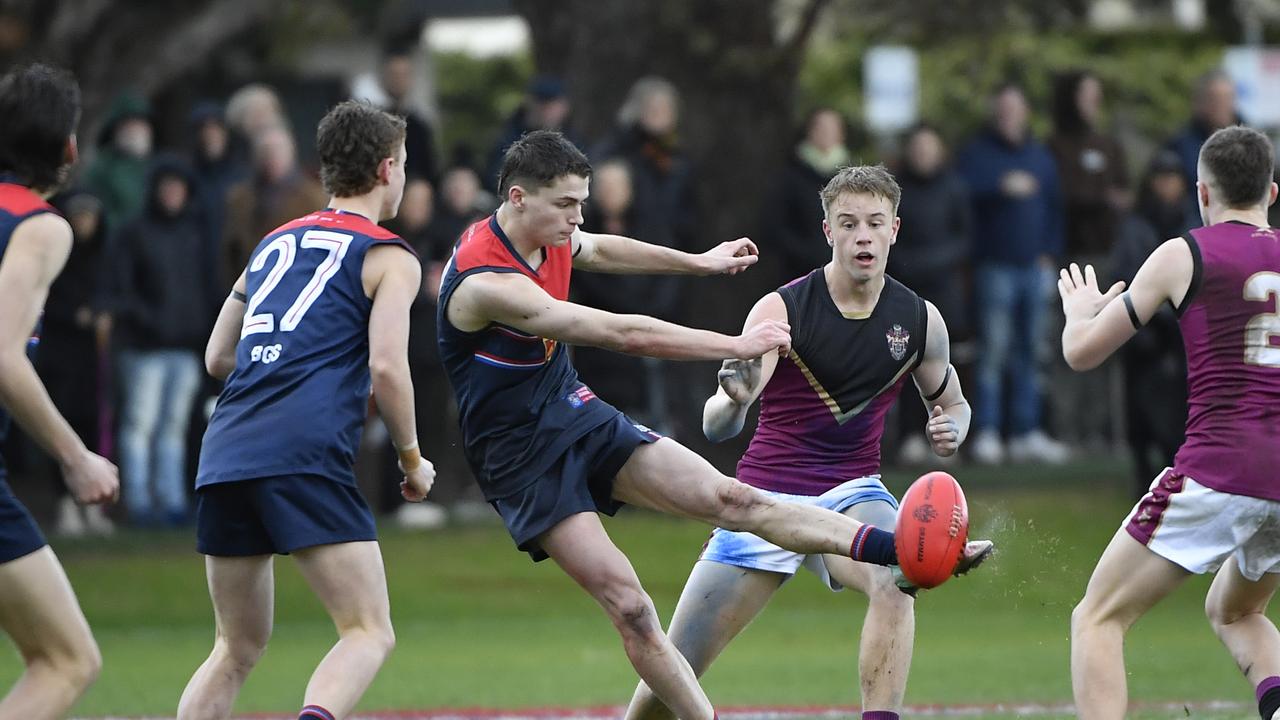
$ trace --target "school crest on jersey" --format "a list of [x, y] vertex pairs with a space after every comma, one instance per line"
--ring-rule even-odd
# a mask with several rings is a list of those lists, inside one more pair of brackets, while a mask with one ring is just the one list
[[901, 327], [901, 325], [896, 324], [886, 333], [886, 337], [890, 354], [895, 361], [901, 361], [905, 356], [907, 351], [910, 338], [910, 334]]

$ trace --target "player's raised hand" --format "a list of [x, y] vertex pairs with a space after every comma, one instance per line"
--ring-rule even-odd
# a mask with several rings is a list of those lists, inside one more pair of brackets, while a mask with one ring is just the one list
[[1100, 291], [1093, 265], [1086, 265], [1083, 272], [1076, 263], [1071, 263], [1069, 267], [1061, 269], [1058, 284], [1059, 293], [1062, 299], [1064, 315], [1069, 319], [1086, 320], [1095, 316], [1112, 300], [1124, 291], [1125, 285], [1123, 281], [1116, 282], [1105, 294]]
[[749, 238], [740, 238], [735, 240], [724, 242], [698, 256], [701, 268], [701, 273], [706, 275], [725, 274], [733, 275], [739, 273], [757, 262], [759, 253], [757, 246]]
[[755, 390], [760, 381], [762, 361], [760, 357], [749, 359], [728, 359], [723, 361], [722, 366], [718, 373], [718, 380], [720, 385], [734, 402], [740, 405], [750, 403], [754, 397]]
[[926, 433], [936, 455], [940, 457], [949, 457], [955, 454], [959, 446], [959, 428], [954, 418], [944, 412], [943, 408], [939, 405], [935, 405], [932, 410], [926, 426]]
[[62, 466], [62, 470], [66, 484], [76, 501], [82, 504], [113, 503], [119, 498], [119, 477], [118, 468], [106, 459], [86, 449], [70, 462]]
[[785, 355], [790, 352], [791, 343], [790, 328], [789, 323], [779, 320], [769, 319], [761, 322], [744, 331], [736, 340], [737, 350], [734, 356], [745, 359], [758, 358], [769, 352], [778, 351], [780, 355]]
[[410, 469], [406, 470], [401, 466], [404, 477], [400, 485], [403, 498], [410, 502], [423, 502], [433, 486], [436, 473], [433, 464], [424, 458], [418, 461], [416, 465]]

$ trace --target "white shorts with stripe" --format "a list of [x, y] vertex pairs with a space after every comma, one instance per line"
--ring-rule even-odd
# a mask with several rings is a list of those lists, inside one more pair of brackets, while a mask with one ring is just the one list
[[[727, 531], [716, 527], [704, 547], [699, 559], [739, 567], [793, 575], [803, 566], [815, 574], [833, 591], [840, 591], [843, 586], [831, 577], [821, 555], [805, 555], [786, 550], [751, 533]], [[817, 506], [841, 513], [851, 507], [865, 502], [883, 501], [897, 510], [898, 502], [882, 483], [879, 476], [869, 476], [848, 481], [817, 496], [797, 495], [759, 489], [767, 496], [786, 501]]]
[[1166, 468], [1153, 482], [1147, 495], [1139, 501], [1127, 519], [1124, 528], [1133, 538], [1161, 556], [1193, 573], [1199, 574], [1216, 572], [1228, 558], [1234, 556], [1242, 574], [1251, 581], [1258, 581], [1265, 573], [1280, 572], [1280, 502], [1213, 490]]

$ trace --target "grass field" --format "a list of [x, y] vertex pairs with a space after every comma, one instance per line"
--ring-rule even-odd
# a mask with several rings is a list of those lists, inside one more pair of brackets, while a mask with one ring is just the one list
[[[480, 708], [610, 707], [626, 701], [636, 681], [612, 628], [598, 608], [550, 563], [534, 565], [514, 550], [499, 524], [481, 524], [417, 534], [388, 530], [382, 535], [399, 646], [360, 705], [366, 711]], [[969, 496], [974, 537], [992, 537], [1001, 550], [980, 573], [922, 595], [908, 701], [913, 705], [972, 706], [969, 717], [1014, 717], [1019, 703], [1053, 706], [1039, 717], [1063, 717], [1070, 700], [1067, 620], [1096, 559], [1131, 503], [1122, 493], [1126, 470], [1118, 465], [1076, 465], [1066, 468], [958, 469]], [[200, 561], [189, 535], [127, 533], [113, 540], [56, 543], [106, 658], [103, 676], [76, 709], [79, 716], [171, 716], [186, 679], [207, 653], [212, 639], [211, 612]], [[855, 648], [865, 602], [854, 593], [830, 594], [809, 575], [792, 582], [708, 673], [704, 683], [717, 706], [849, 706], [857, 704]], [[1252, 718], [1251, 691], [1203, 620], [1202, 605], [1208, 579], [1195, 578], [1136, 627], [1128, 643], [1131, 694], [1147, 708], [1136, 717]], [[296, 713], [309, 671], [333, 641], [331, 625], [287, 558], [278, 561], [276, 627], [271, 646], [245, 688], [237, 711], [248, 713]], [[708, 531], [700, 525], [633, 511], [606, 523], [613, 537], [631, 557], [665, 620]], [[12, 683], [21, 669], [15, 652], [0, 647], [0, 688]], [[1204, 710], [1213, 700], [1240, 703], [1237, 710]], [[895, 492], [903, 490], [909, 477], [899, 472], [888, 479]]]

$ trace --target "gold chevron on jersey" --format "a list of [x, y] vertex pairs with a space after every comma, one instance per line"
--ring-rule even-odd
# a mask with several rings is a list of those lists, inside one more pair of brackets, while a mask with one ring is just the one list
[[881, 388], [848, 410], [842, 409], [839, 401], [829, 393], [815, 375], [796, 352], [794, 346], [787, 356], [801, 372], [815, 392], [831, 412], [839, 425], [843, 425], [858, 415], [878, 396], [892, 387], [908, 372], [914, 367], [919, 351], [913, 352], [904, 362], [892, 378]]

